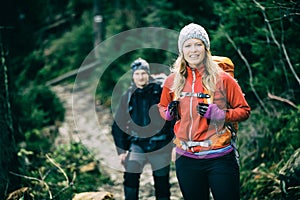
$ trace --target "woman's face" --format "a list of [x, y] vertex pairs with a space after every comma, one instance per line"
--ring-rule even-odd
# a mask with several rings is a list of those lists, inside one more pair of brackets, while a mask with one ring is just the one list
[[145, 70], [139, 69], [137, 70], [135, 70], [133, 74], [133, 80], [135, 84], [138, 88], [142, 88], [146, 86], [148, 84], [149, 80], [149, 75]]
[[186, 40], [183, 44], [183, 49], [182, 47], [183, 55], [184, 59], [185, 59], [190, 67], [195, 68], [196, 68], [202, 65], [205, 57], [205, 46], [203, 42], [199, 39], [195, 39], [194, 38]]

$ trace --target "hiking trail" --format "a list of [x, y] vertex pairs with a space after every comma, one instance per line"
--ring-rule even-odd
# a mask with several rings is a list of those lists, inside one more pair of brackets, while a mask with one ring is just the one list
[[[87, 88], [83, 86], [73, 92], [73, 84], [66, 83], [52, 86], [52, 89], [57, 95], [63, 104], [66, 110], [65, 115], [65, 120], [59, 128], [59, 133], [55, 141], [55, 145], [67, 144], [71, 142], [81, 142], [93, 155], [98, 162], [101, 173], [109, 176], [114, 185], [107, 184], [99, 186], [98, 190], [113, 193], [115, 200], [122, 200], [124, 195], [123, 190], [123, 168], [120, 163], [113, 140], [111, 133], [112, 114], [109, 108], [94, 100], [90, 94]], [[139, 199], [144, 200], [155, 200], [153, 180], [150, 165], [146, 165], [145, 169], [141, 176], [140, 185]], [[178, 200], [183, 199], [179, 188], [174, 168], [174, 157], [172, 160], [170, 176], [171, 190], [171, 200]]]

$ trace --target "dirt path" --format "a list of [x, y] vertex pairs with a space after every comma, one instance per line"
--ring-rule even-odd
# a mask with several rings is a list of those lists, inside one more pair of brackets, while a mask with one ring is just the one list
[[[122, 183], [123, 179], [123, 167], [120, 165], [111, 134], [112, 115], [109, 108], [95, 103], [95, 102], [89, 92], [84, 87], [79, 90], [73, 91], [73, 84], [63, 84], [52, 87], [53, 91], [56, 93], [63, 103], [66, 109], [65, 121], [59, 129], [60, 133], [55, 142], [55, 145], [69, 143], [72, 141], [81, 142], [86, 146], [99, 162], [101, 171], [109, 176], [114, 183], [114, 185], [107, 185], [101, 186], [100, 191], [107, 191], [112, 193], [116, 200], [123, 200], [123, 187]], [[150, 166], [146, 165], [144, 172], [141, 177], [140, 196], [139, 194], [141, 200], [153, 200], [155, 199], [154, 195], [153, 182]], [[171, 182], [171, 200], [180, 200], [182, 197], [177, 182], [173, 166], [172, 166], [170, 182]]]

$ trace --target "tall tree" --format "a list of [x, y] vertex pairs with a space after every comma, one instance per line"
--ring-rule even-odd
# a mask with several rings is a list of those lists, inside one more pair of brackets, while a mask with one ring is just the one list
[[15, 142], [13, 138], [13, 125], [11, 107], [10, 85], [8, 74], [8, 68], [6, 64], [6, 57], [7, 51], [4, 46], [3, 37], [2, 39], [3, 34], [2, 33], [10, 27], [4, 27], [0, 26], [0, 85], [0, 113], [1, 111], [0, 120], [0, 128], [1, 132], [0, 137], [0, 147], [1, 145], [0, 152], [0, 196], [4, 197], [7, 189], [11, 184], [9, 178], [9, 171], [12, 165], [15, 161], [13, 160], [16, 149], [15, 148]]

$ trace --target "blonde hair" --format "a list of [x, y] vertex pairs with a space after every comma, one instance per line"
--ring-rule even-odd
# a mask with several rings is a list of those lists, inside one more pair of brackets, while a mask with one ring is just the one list
[[[211, 52], [206, 48], [204, 62], [204, 66], [205, 68], [204, 72], [202, 76], [202, 83], [203, 85], [211, 94], [216, 91], [216, 85], [218, 81], [221, 69], [220, 68], [212, 59]], [[175, 99], [173, 100], [177, 100], [180, 96], [180, 94], [183, 89], [186, 82], [187, 74], [187, 63], [182, 54], [180, 54], [176, 60], [173, 65], [172, 72], [176, 73], [175, 74], [174, 82], [172, 87], [172, 91], [173, 91], [175, 95]]]

